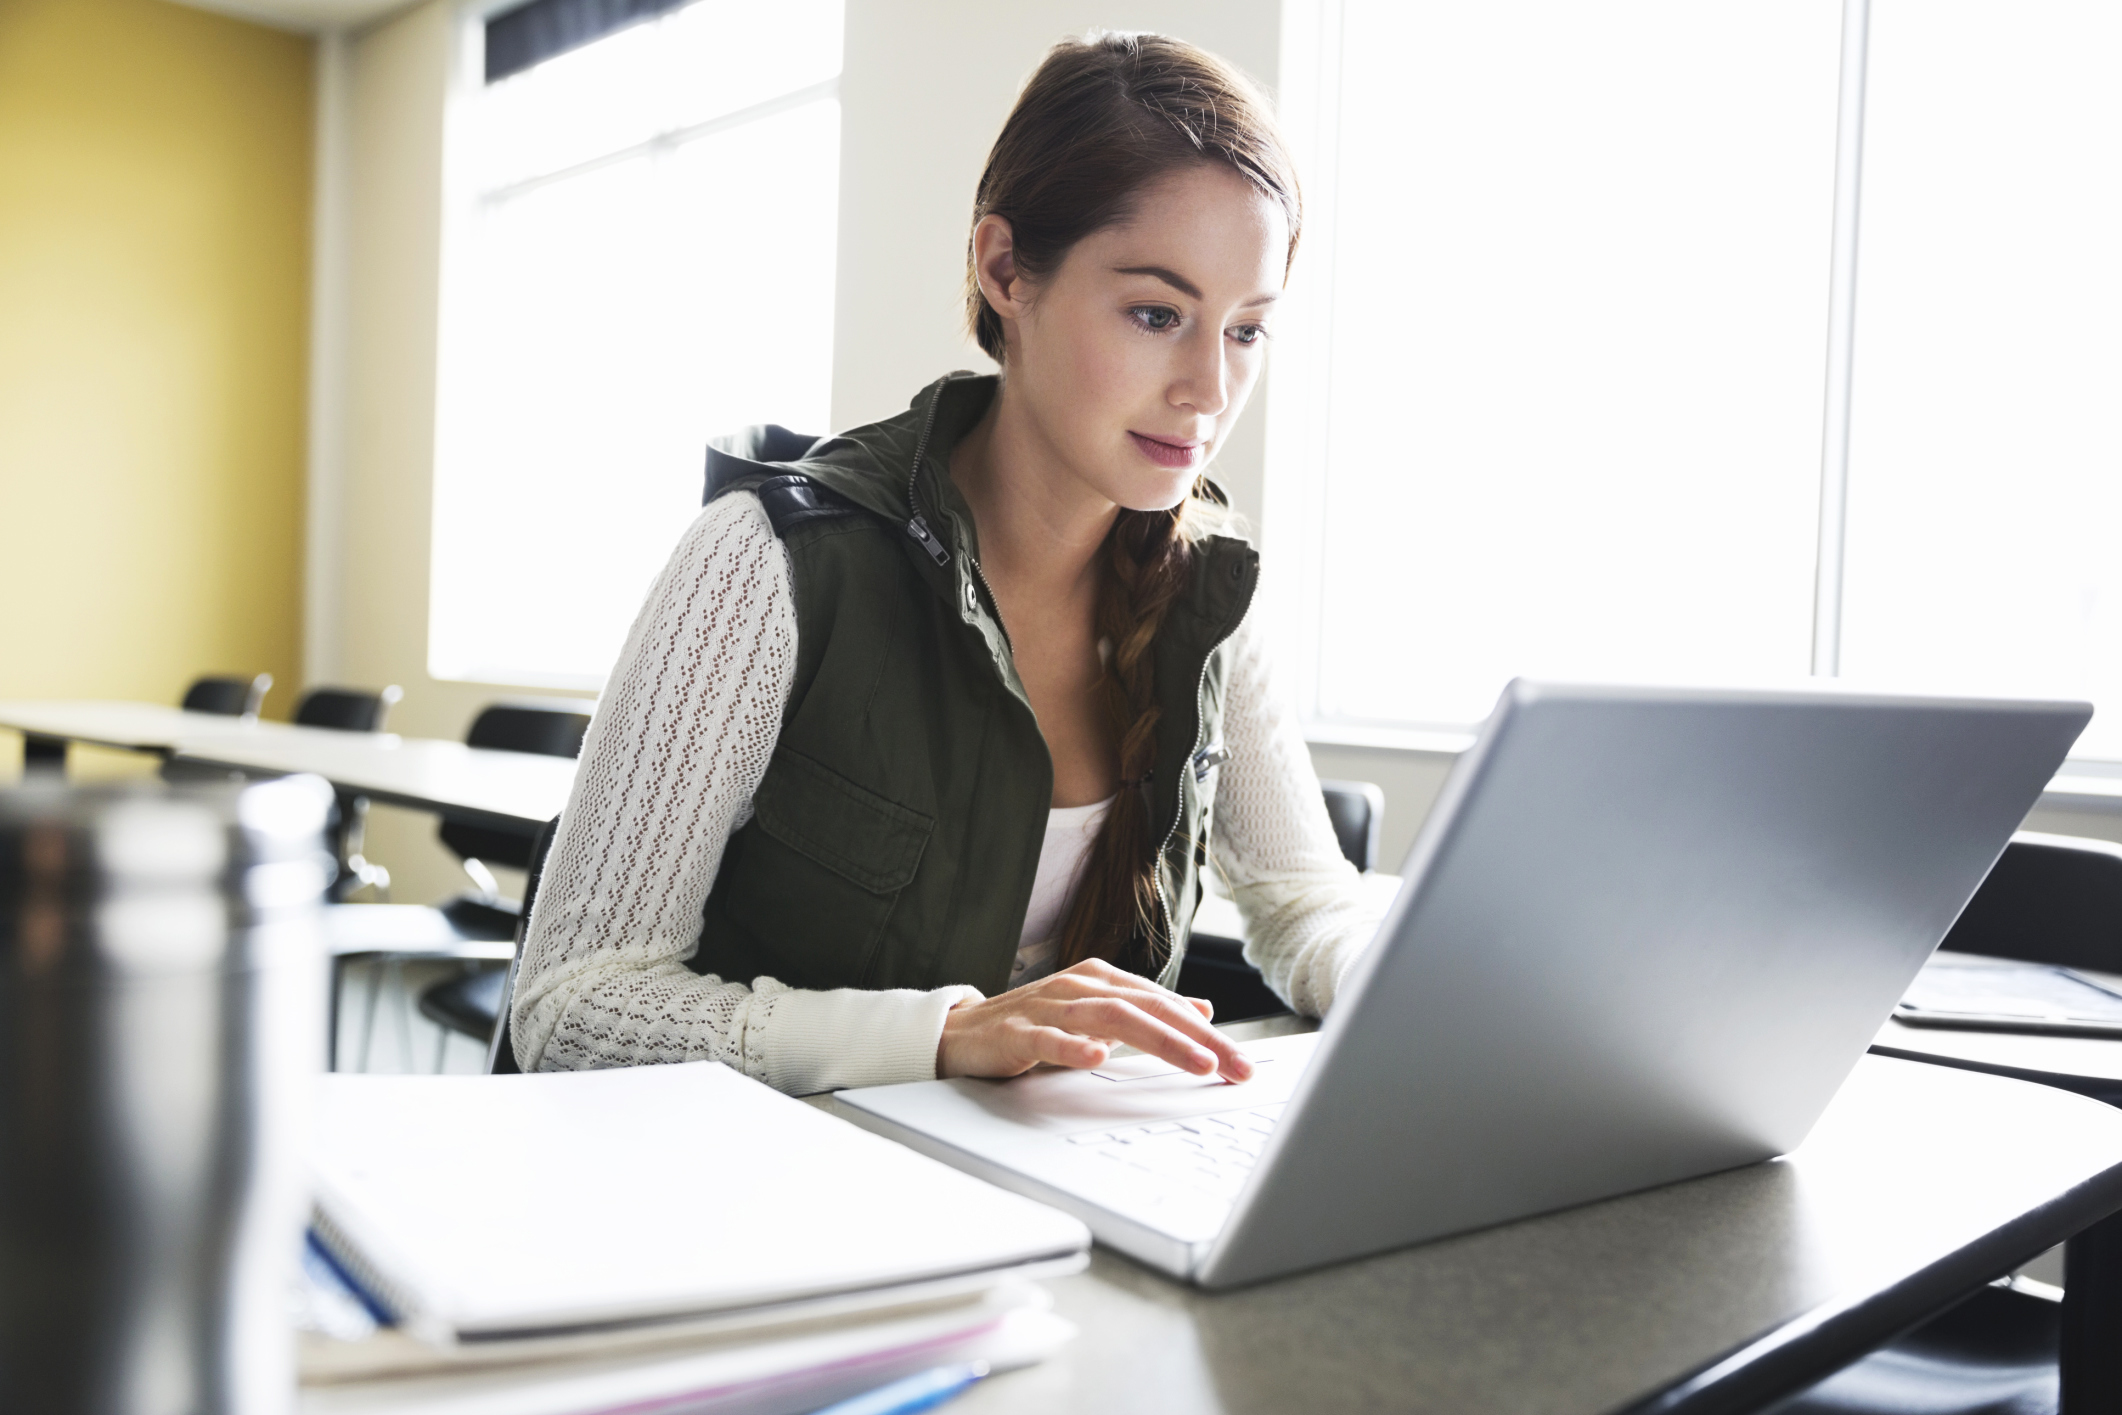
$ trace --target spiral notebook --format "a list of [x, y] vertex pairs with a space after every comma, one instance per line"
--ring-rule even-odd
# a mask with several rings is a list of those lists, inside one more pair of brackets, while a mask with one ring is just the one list
[[433, 1343], [515, 1341], [667, 1323], [725, 1325], [805, 1313], [837, 1314], [1081, 1267], [1090, 1236], [1078, 1220], [924, 1158], [711, 1062], [566, 1074], [482, 1077], [326, 1075], [321, 1087], [313, 1232], [336, 1265], [407, 1332]]

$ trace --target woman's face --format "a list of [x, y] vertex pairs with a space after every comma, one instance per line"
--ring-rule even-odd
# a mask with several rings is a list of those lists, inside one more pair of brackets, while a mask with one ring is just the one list
[[1104, 501], [1135, 511], [1177, 506], [1227, 437], [1258, 380], [1266, 356], [1270, 314], [1282, 288], [1289, 235], [1282, 208], [1225, 164], [1209, 162], [1171, 175], [1141, 192], [1131, 219], [1088, 235], [1043, 281], [1006, 280], [976, 236], [976, 256], [990, 301], [1002, 316], [1008, 341], [1007, 384], [1054, 463]]

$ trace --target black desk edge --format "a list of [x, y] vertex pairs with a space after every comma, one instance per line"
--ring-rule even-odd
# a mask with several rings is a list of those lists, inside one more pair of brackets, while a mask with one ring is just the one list
[[[1954, 1254], [1861, 1301], [1817, 1307], [1718, 1359], [1657, 1395], [1624, 1408], [1616, 1415], [1743, 1415], [1798, 1392], [1924, 1322], [2058, 1243], [2084, 1236], [2111, 1249], [2122, 1219], [2103, 1223], [2122, 1210], [2122, 1165], [2115, 1166]], [[2066, 1295], [2065, 1389], [2077, 1387], [2073, 1365], [2096, 1352], [2071, 1350], [2072, 1309], [2094, 1299], [2088, 1291], [2077, 1303]], [[2110, 1371], [2102, 1390], [2113, 1384], [2114, 1359], [2096, 1361]], [[2088, 1401], [2069, 1409], [2122, 1408]]]

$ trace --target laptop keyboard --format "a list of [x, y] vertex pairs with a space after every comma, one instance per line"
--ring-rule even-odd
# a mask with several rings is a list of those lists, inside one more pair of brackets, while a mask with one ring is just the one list
[[1276, 1103], [1253, 1108], [1151, 1123], [1116, 1129], [1077, 1133], [1067, 1137], [1070, 1143], [1087, 1147], [1113, 1161], [1228, 1202], [1236, 1199], [1286, 1104]]

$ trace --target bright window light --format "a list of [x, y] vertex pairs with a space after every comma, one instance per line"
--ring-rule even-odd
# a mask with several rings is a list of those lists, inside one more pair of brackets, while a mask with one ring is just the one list
[[1297, 284], [1305, 337], [1278, 357], [1270, 548], [1294, 568], [1277, 608], [1295, 633], [1313, 735], [1354, 741], [1474, 725], [1512, 674], [1707, 681], [1840, 673], [1872, 685], [2091, 698], [2102, 709], [2072, 755], [2122, 761], [2122, 559], [2110, 547], [2122, 500], [2122, 187], [2109, 176], [2122, 156], [2122, 12], [2106, 0], [1822, 0], [1706, 5], [1689, 0], [1330, 1], [1323, 6], [1316, 82], [1316, 235]]
[[1805, 674], [1809, 661], [1834, 194], [1840, 0], [1709, 6], [1694, 0], [1490, 0], [1481, 4], [1345, 0], [1339, 47], [1338, 150], [1325, 258], [1331, 262], [1330, 375], [1313, 473], [1324, 547], [1314, 556], [1317, 718], [1435, 728], [1477, 723], [1512, 674], [1708, 679]]
[[2011, 691], [2045, 691], [2092, 698], [2101, 708], [2076, 751], [2082, 756], [2122, 759], [2122, 398], [2122, 185], [2114, 178], [2122, 153], [2122, 8], [2103, 0], [1873, 0], [1851, 430], [1850, 523], [1842, 664], [1844, 673]]
[[699, 506], [704, 445], [710, 436], [762, 421], [825, 432], [830, 395], [840, 118], [842, 0], [704, 0], [464, 95], [452, 110], [451, 189], [457, 194], [446, 261], [444, 339], [430, 599], [430, 672], [443, 679], [592, 688], [602, 685], [647, 587]]

